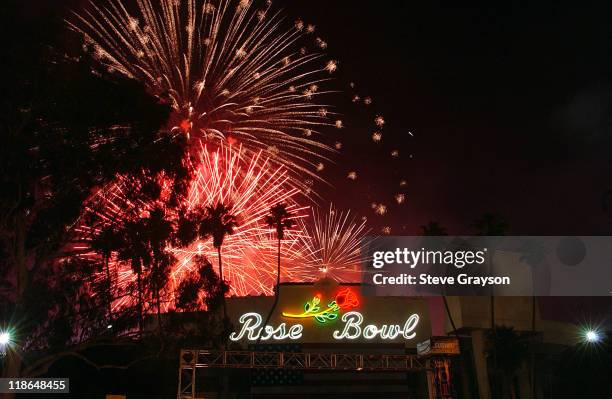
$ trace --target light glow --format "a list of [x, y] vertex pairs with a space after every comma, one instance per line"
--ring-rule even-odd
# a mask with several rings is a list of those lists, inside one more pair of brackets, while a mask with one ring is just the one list
[[0, 333], [0, 344], [1, 346], [5, 346], [9, 344], [11, 341], [11, 336], [9, 332], [5, 331]]
[[601, 338], [599, 332], [594, 330], [589, 330], [585, 333], [585, 337], [587, 341], [588, 342], [593, 343], [598, 342]]

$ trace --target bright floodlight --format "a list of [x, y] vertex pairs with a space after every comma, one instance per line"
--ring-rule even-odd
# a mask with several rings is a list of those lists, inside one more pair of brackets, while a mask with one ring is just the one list
[[7, 332], [4, 332], [0, 333], [0, 345], [7, 345], [10, 341], [11, 338], [9, 333]]
[[589, 342], [595, 342], [599, 341], [600, 337], [598, 332], [593, 330], [590, 330], [586, 332], [586, 340]]

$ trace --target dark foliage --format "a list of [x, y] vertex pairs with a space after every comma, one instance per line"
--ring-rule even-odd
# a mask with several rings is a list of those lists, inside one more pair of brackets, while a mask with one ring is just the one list
[[[0, 79], [3, 94], [0, 109], [0, 254], [0, 315], [3, 323], [12, 326], [18, 344], [3, 366], [3, 373], [11, 375], [44, 373], [59, 356], [79, 356], [86, 344], [99, 345], [128, 337], [140, 312], [129, 306], [111, 315], [111, 304], [118, 296], [130, 294], [112, 289], [112, 277], [100, 278], [114, 253], [129, 258], [135, 269], [148, 268], [149, 285], [157, 292], [168, 276], [168, 265], [173, 261], [163, 249], [171, 234], [162, 211], [156, 210], [134, 224], [105, 226], [92, 241], [94, 249], [101, 255], [99, 259], [83, 258], [74, 244], [75, 228], [82, 224], [99, 225], [95, 217], [83, 218], [83, 205], [88, 198], [121, 175], [132, 187], [127, 191], [130, 196], [141, 201], [158, 200], [161, 194], [160, 175], [174, 186], [166, 202], [173, 207], [185, 190], [188, 173], [184, 160], [186, 146], [185, 137], [172, 135], [164, 130], [171, 109], [147, 94], [138, 83], [116, 76], [102, 76], [93, 72], [87, 48], [80, 48], [80, 40], [61, 27], [62, 48], [70, 49], [68, 54], [51, 45], [62, 24], [62, 17], [55, 15], [22, 16], [32, 14], [16, 1], [3, 2], [2, 25], [13, 31], [13, 35], [2, 35], [5, 70]], [[129, 249], [125, 237], [131, 238]], [[91, 201], [90, 208], [100, 205]]]

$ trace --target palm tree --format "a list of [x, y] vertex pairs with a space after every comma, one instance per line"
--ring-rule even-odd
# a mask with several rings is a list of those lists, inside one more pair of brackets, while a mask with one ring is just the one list
[[[199, 226], [199, 230], [200, 236], [205, 238], [212, 237], [213, 243], [213, 247], [217, 250], [219, 269], [219, 275], [222, 282], [224, 282], [221, 249], [226, 236], [234, 234], [236, 228], [239, 224], [236, 216], [232, 212], [233, 207], [231, 204], [227, 205], [219, 202], [217, 204], [205, 207], [205, 214]], [[227, 312], [225, 298], [223, 304], [224, 317], [227, 319]]]
[[421, 225], [420, 227], [422, 231], [422, 235], [425, 236], [446, 236], [447, 234], [446, 229], [442, 226], [436, 221], [431, 221], [426, 225]]
[[[420, 226], [423, 236], [446, 236], [447, 234], [446, 229], [442, 226], [436, 221], [429, 221], [428, 224]], [[445, 307], [446, 312], [452, 327], [458, 339], [458, 334], [448, 303], [446, 295], [443, 295], [442, 297]]]
[[292, 218], [292, 213], [287, 210], [287, 205], [284, 203], [279, 203], [271, 208], [269, 213], [265, 218], [265, 223], [271, 228], [275, 229], [278, 242], [277, 250], [277, 290], [280, 283], [280, 256], [281, 242], [284, 238], [285, 229], [289, 229], [295, 225], [295, 222]]
[[[476, 229], [476, 235], [481, 236], [504, 236], [509, 226], [508, 224], [502, 216], [493, 212], [486, 212], [481, 218], [476, 220], [473, 225]], [[490, 297], [491, 331], [493, 336], [497, 335], [497, 330], [495, 324], [495, 303], [494, 296], [493, 293]], [[495, 370], [497, 367], [497, 356], [495, 346], [494, 346], [492, 351]], [[491, 260], [489, 263], [490, 267], [492, 266]], [[491, 270], [489, 270], [490, 275]]]
[[[476, 229], [476, 235], [481, 236], [504, 236], [509, 226], [508, 224], [502, 216], [493, 212], [486, 212], [481, 218], [476, 220], [473, 225]], [[494, 332], [495, 323], [494, 312], [494, 297], [491, 295], [491, 328]]]
[[516, 393], [514, 381], [518, 371], [525, 360], [529, 349], [526, 341], [526, 337], [516, 332], [513, 327], [499, 326], [495, 326], [494, 330], [489, 332], [489, 339], [490, 345], [487, 354], [495, 357], [495, 363], [493, 367], [493, 382], [492, 386], [498, 390], [499, 394], [494, 396], [503, 399], [516, 399]]
[[146, 237], [146, 227], [143, 220], [128, 221], [118, 233], [118, 237], [120, 244], [117, 252], [119, 261], [129, 262], [132, 270], [137, 276], [138, 313], [139, 321], [139, 332], [142, 333], [144, 321], [144, 287], [142, 273], [143, 275], [143, 266], [149, 264], [151, 255], [148, 247], [146, 244], [144, 237]]
[[147, 216], [126, 223], [122, 228], [115, 232], [108, 232], [105, 239], [109, 242], [103, 245], [117, 246], [118, 261], [130, 262], [132, 270], [137, 276], [137, 285], [139, 325], [141, 333], [143, 328], [145, 311], [145, 299], [150, 294], [157, 312], [158, 332], [162, 332], [161, 313], [161, 294], [168, 281], [169, 271], [176, 259], [165, 250], [173, 239], [174, 228], [172, 221], [168, 219], [165, 210], [160, 207], [154, 207]]
[[[508, 224], [502, 216], [493, 212], [486, 212], [481, 218], [476, 220], [473, 225], [476, 229], [476, 235], [481, 236], [504, 236], [508, 228]], [[495, 316], [494, 297], [492, 294], [490, 297], [491, 325], [491, 330], [495, 332]]]
[[161, 316], [161, 292], [168, 282], [170, 268], [177, 258], [168, 253], [166, 249], [173, 238], [174, 229], [173, 224], [167, 217], [163, 208], [157, 207], [150, 212], [149, 216], [145, 219], [146, 227], [146, 240], [151, 252], [151, 259], [149, 275], [149, 281], [155, 297], [155, 304], [157, 312], [158, 326], [160, 333], [162, 329]]
[[283, 241], [285, 229], [288, 229], [294, 226], [295, 222], [292, 218], [292, 213], [287, 210], [287, 204], [283, 203], [279, 203], [270, 208], [270, 213], [265, 218], [265, 222], [270, 228], [275, 229], [277, 238], [277, 279], [275, 293], [275, 300], [263, 326], [266, 326], [278, 303], [280, 291], [281, 256], [281, 241]]
[[114, 225], [112, 225], [102, 229], [92, 240], [91, 247], [102, 256], [102, 259], [106, 276], [106, 286], [107, 316], [109, 325], [112, 325], [112, 303], [113, 299], [112, 288], [112, 279], [110, 271], [110, 260], [113, 252], [117, 250], [120, 244], [120, 238]]
[[476, 229], [476, 234], [480, 236], [504, 236], [507, 231], [509, 226], [505, 219], [501, 215], [497, 213], [491, 212], [487, 212], [480, 218], [475, 221], [473, 225]]

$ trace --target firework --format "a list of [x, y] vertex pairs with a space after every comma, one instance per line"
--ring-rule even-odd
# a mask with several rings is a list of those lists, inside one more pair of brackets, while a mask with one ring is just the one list
[[359, 271], [361, 263], [366, 260], [361, 250], [363, 244], [370, 241], [367, 237], [369, 231], [366, 225], [366, 218], [359, 221], [348, 211], [344, 212], [336, 209], [331, 204], [327, 212], [312, 210], [311, 224], [301, 223], [303, 231], [307, 233], [302, 236], [303, 247], [309, 249], [305, 252], [304, 263], [312, 270], [317, 270], [327, 276], [340, 281], [356, 281], [359, 277]]
[[[314, 97], [331, 92], [318, 89], [337, 68], [337, 61], [324, 59], [324, 54], [300, 49], [299, 42], [315, 28], [300, 21], [289, 27], [284, 27], [282, 15], [271, 11], [269, 1], [259, 8], [256, 1], [219, 0], [215, 1], [178, 0], [168, 1], [136, 0], [137, 8], [132, 12], [119, 0], [107, 0], [106, 5], [90, 2], [88, 8], [68, 21], [70, 27], [84, 36], [86, 45], [93, 47], [93, 53], [99, 64], [109, 70], [140, 81], [152, 94], [169, 103], [174, 110], [171, 122], [173, 130], [209, 143], [224, 142], [242, 145], [246, 153], [258, 153], [275, 147], [278, 151], [266, 154], [275, 167], [282, 165], [292, 174], [313, 174], [318, 162], [329, 149], [325, 144], [303, 137], [335, 124], [319, 111], [321, 104], [313, 101]], [[317, 46], [324, 49], [327, 44], [318, 38]]]
[[[269, 293], [276, 277], [276, 241], [264, 219], [273, 205], [287, 202], [289, 211], [295, 214], [295, 218], [301, 218], [305, 208], [299, 206], [292, 200], [299, 190], [287, 186], [288, 175], [285, 168], [270, 168], [269, 159], [262, 156], [261, 152], [252, 156], [247, 164], [241, 161], [240, 149], [225, 148], [212, 152], [202, 149], [198, 168], [186, 202], [188, 209], [220, 203], [232, 204], [234, 213], [240, 222], [234, 234], [226, 237], [223, 247], [223, 256], [224, 268], [233, 293], [240, 295]], [[215, 260], [215, 250], [210, 241], [197, 241], [188, 248], [171, 249], [179, 261], [171, 277], [179, 282], [185, 269], [190, 270], [191, 260], [195, 255], [206, 255], [210, 260]], [[296, 240], [302, 234], [298, 230], [290, 230], [286, 232], [282, 254], [285, 262], [298, 258]], [[302, 280], [304, 269], [297, 266], [284, 269], [287, 279]]]
[[387, 208], [385, 204], [379, 203], [374, 206], [374, 209], [375, 213], [382, 216], [386, 214], [387, 212]]
[[[183, 205], [187, 211], [219, 203], [230, 204], [239, 222], [234, 234], [226, 236], [222, 248], [225, 279], [230, 283], [232, 293], [238, 295], [270, 293], [276, 279], [276, 238], [264, 220], [271, 207], [278, 203], [286, 203], [296, 219], [304, 218], [307, 209], [296, 204], [294, 198], [299, 190], [287, 185], [288, 173], [284, 167], [274, 168], [270, 166], [270, 161], [261, 151], [246, 158], [241, 154], [244, 149], [223, 146], [211, 152], [204, 145], [200, 151], [187, 197]], [[127, 181], [120, 180], [109, 188], [100, 192], [93, 201], [100, 203], [97, 214], [102, 221], [101, 226], [80, 228], [79, 233], [85, 242], [105, 225], [130, 218], [126, 215], [146, 214], [155, 204], [140, 203], [136, 204], [126, 202]], [[210, 240], [198, 239], [187, 248], [167, 248], [178, 259], [171, 272], [168, 292], [172, 293], [183, 278], [194, 270], [194, 258], [198, 255], [206, 256], [216, 267], [217, 253]], [[307, 266], [297, 261], [302, 258], [304, 234], [298, 227], [286, 231], [282, 246], [283, 280], [306, 281], [312, 276]], [[128, 265], [113, 262], [113, 273], [116, 277], [116, 286], [123, 290], [137, 278]], [[85, 256], [97, 256], [85, 245], [79, 248]], [[173, 305], [171, 300], [165, 307]]]
[[[309, 194], [314, 189], [313, 179], [320, 180], [324, 170], [334, 166], [326, 156], [344, 146], [337, 141], [333, 148], [318, 140], [325, 128], [345, 129], [345, 123], [322, 98], [337, 91], [325, 88], [340, 64], [321, 53], [329, 46], [326, 41], [314, 34], [315, 26], [299, 20], [287, 27], [280, 13], [272, 11], [270, 1], [226, 0], [135, 0], [135, 7], [129, 8], [119, 0], [91, 1], [84, 11], [74, 15], [67, 24], [82, 35], [100, 67], [141, 82], [150, 93], [173, 108], [168, 127], [172, 134], [185, 134], [190, 140], [193, 177], [187, 197], [182, 205], [187, 210], [218, 203], [230, 204], [240, 223], [234, 234], [226, 237], [222, 250], [224, 273], [233, 293], [239, 295], [271, 293], [276, 277], [276, 237], [263, 221], [271, 206], [284, 201], [299, 222], [286, 233], [282, 245], [282, 280], [308, 281], [317, 277], [317, 269], [340, 280], [348, 277], [361, 261], [359, 242], [366, 234], [366, 218], [357, 223], [353, 217], [330, 207], [328, 214], [313, 213], [312, 224], [305, 220], [306, 208], [298, 206], [298, 192]], [[117, 182], [101, 191], [94, 200], [104, 204], [98, 215], [103, 225], [80, 230], [82, 237], [92, 236], [107, 223], [138, 217], [159, 204], [133, 203], [128, 199], [129, 181], [119, 178]], [[172, 291], [185, 276], [193, 271], [195, 256], [204, 255], [216, 266], [217, 253], [209, 240], [198, 240], [186, 248], [167, 248], [178, 259], [172, 270], [168, 290]], [[113, 269], [119, 286], [126, 287], [136, 278], [128, 266], [114, 262]], [[373, 113], [375, 125], [372, 140], [380, 143], [385, 119]], [[356, 95], [352, 101], [370, 105], [373, 99]], [[376, 204], [374, 211], [381, 216], [386, 213], [386, 205]], [[356, 181], [358, 172], [351, 171], [346, 178]], [[94, 257], [85, 244], [82, 250]]]

